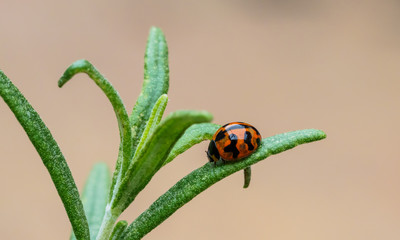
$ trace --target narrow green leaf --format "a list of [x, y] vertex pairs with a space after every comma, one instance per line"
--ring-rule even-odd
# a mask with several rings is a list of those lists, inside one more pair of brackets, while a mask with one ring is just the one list
[[15, 116], [25, 131], [41, 158], [50, 175], [53, 182], [63, 203], [77, 239], [90, 239], [89, 229], [82, 203], [79, 197], [79, 193], [67, 163], [52, 135], [41, 119], [39, 115], [33, 108], [19, 90], [12, 83], [2, 71], [0, 71], [0, 94]]
[[233, 163], [215, 167], [208, 163], [194, 171], [179, 181], [156, 201], [131, 224], [128, 227], [125, 231], [122, 238], [124, 240], [133, 240], [140, 239], [161, 223], [186, 203], [215, 183], [232, 174], [264, 159], [273, 154], [277, 154], [290, 149], [300, 144], [307, 143], [320, 140], [326, 137], [325, 133], [319, 130], [312, 129], [308, 129], [281, 134], [264, 139], [261, 145], [257, 151], [248, 157], [240, 161]]
[[132, 133], [131, 131], [129, 118], [124, 105], [118, 93], [107, 79], [103, 77], [95, 67], [91, 63], [86, 60], [78, 60], [71, 65], [64, 73], [57, 84], [61, 87], [72, 78], [75, 74], [80, 73], [85, 73], [98, 85], [108, 98], [112, 105], [117, 118], [120, 134], [120, 139], [119, 155], [117, 159], [116, 168], [113, 175], [112, 182], [112, 186], [110, 194], [112, 194], [115, 184], [120, 181], [121, 178], [124, 174], [133, 155]]
[[109, 200], [111, 200], [113, 195], [114, 194], [115, 194], [116, 189], [116, 185], [119, 185], [121, 180], [123, 176], [123, 174], [121, 170], [121, 166], [123, 161], [123, 154], [122, 147], [120, 144], [119, 151], [116, 163], [115, 170], [113, 173], [109, 195]]
[[[159, 123], [160, 122], [168, 101], [168, 98], [166, 94], [164, 94], [160, 96], [153, 108], [151, 115], [147, 123], [143, 133], [139, 144], [137, 149], [141, 149], [145, 142], [146, 142], [147, 136], [151, 135], [151, 134]], [[115, 173], [113, 179], [113, 187], [110, 192], [110, 199], [112, 199], [115, 193], [116, 194], [117, 194], [116, 189], [119, 188], [121, 175], [119, 176], [118, 177]], [[136, 151], [135, 156], [136, 156], [138, 151]]]
[[127, 221], [123, 220], [120, 220], [115, 226], [110, 237], [110, 240], [118, 240], [122, 237], [121, 236], [125, 230], [128, 225]]
[[148, 39], [145, 56], [145, 66], [144, 79], [141, 93], [138, 98], [131, 115], [130, 119], [132, 126], [132, 132], [134, 151], [135, 151], [150, 115], [154, 105], [161, 95], [168, 93], [169, 83], [168, 49], [163, 32], [158, 28], [152, 26]]
[[123, 158], [122, 171], [126, 171], [126, 167], [131, 159], [133, 154], [132, 143], [132, 131], [131, 133], [129, 118], [124, 105], [118, 93], [107, 79], [102, 76], [99, 72], [91, 63], [86, 60], [78, 60], [71, 65], [64, 73], [57, 84], [61, 87], [67, 82], [75, 75], [78, 73], [86, 73], [101, 89], [107, 97], [112, 105], [117, 118], [119, 129], [120, 131], [121, 143], [123, 154]]
[[216, 131], [220, 128], [220, 125], [215, 124], [211, 123], [202, 123], [198, 124], [194, 124], [190, 126], [176, 143], [173, 148], [169, 154], [167, 159], [163, 165], [165, 165], [170, 162], [176, 157], [190, 148], [194, 145], [199, 143], [205, 140], [210, 140], [213, 136]]
[[129, 167], [128, 171], [121, 184], [121, 186], [112, 204], [112, 208], [117, 208], [122, 212], [134, 200], [137, 195], [147, 184], [153, 176], [160, 168], [166, 159], [173, 146], [187, 128], [196, 123], [207, 122], [212, 120], [212, 115], [204, 111], [178, 111], [171, 114], [159, 124], [152, 134], [148, 139], [138, 155], [137, 160]]
[[149, 119], [144, 130], [141, 138], [136, 150], [136, 153], [139, 152], [143, 145], [146, 142], [148, 135], [149, 137], [156, 127], [160, 122], [162, 118], [164, 112], [168, 101], [168, 98], [166, 94], [162, 94], [154, 106]]
[[[110, 184], [111, 176], [108, 168], [105, 163], [96, 163], [93, 168], [87, 180], [82, 195], [82, 201], [89, 225], [91, 239], [96, 239], [97, 234], [101, 225], [108, 199], [108, 195]], [[76, 240], [75, 236], [72, 232], [70, 240]]]

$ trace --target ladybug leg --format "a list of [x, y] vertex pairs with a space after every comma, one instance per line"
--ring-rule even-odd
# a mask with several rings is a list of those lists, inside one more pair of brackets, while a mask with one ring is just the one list
[[220, 158], [219, 159], [217, 162], [214, 163], [219, 166], [220, 166], [225, 164], [226, 162], [224, 159]]
[[244, 170], [244, 183], [243, 188], [247, 188], [249, 186], [251, 179], [251, 167], [249, 166], [250, 167], [246, 167]]

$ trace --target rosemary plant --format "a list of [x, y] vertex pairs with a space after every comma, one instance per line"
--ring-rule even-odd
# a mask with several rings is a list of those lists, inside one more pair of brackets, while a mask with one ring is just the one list
[[140, 239], [159, 225], [181, 207], [207, 188], [226, 177], [238, 171], [245, 169], [271, 155], [285, 151], [301, 144], [321, 140], [327, 136], [321, 130], [309, 129], [285, 133], [263, 139], [257, 151], [241, 161], [217, 166], [207, 163], [187, 175], [156, 200], [152, 205], [130, 224], [126, 221], [116, 221], [122, 212], [134, 201], [136, 197], [146, 186], [158, 170], [195, 144], [211, 139], [219, 125], [211, 123], [212, 115], [205, 111], [196, 111], [190, 110], [173, 112], [163, 119], [162, 118], [168, 99], [167, 95], [169, 84], [168, 50], [164, 35], [160, 29], [153, 27], [150, 31], [145, 56], [145, 70], [143, 87], [131, 114], [129, 115], [118, 93], [107, 79], [87, 60], [78, 60], [67, 69], [58, 82], [60, 88], [76, 74], [85, 73], [99, 86], [111, 103], [118, 121], [120, 136], [120, 145], [115, 168], [112, 177], [105, 163], [98, 163], [93, 167], [81, 196], [80, 196], [67, 163], [59, 147], [39, 115], [4, 73], [0, 70], [0, 94], [24, 129], [41, 158], [51, 177], [65, 208], [73, 229], [70, 239], [87, 240], [129, 240]]

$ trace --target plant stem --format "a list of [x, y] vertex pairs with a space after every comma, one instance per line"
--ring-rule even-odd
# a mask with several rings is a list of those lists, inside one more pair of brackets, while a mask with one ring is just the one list
[[109, 239], [113, 229], [113, 227], [119, 215], [118, 213], [113, 213], [111, 210], [111, 206], [109, 203], [106, 207], [105, 213], [103, 218], [101, 226], [97, 236], [96, 240], [107, 240]]

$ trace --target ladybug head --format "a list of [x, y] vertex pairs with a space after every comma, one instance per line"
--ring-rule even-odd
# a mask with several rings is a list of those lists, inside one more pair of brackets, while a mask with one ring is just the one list
[[215, 163], [220, 159], [220, 155], [217, 148], [214, 140], [211, 140], [208, 148], [208, 151], [206, 151], [207, 155], [208, 158], [210, 162], [214, 162]]

